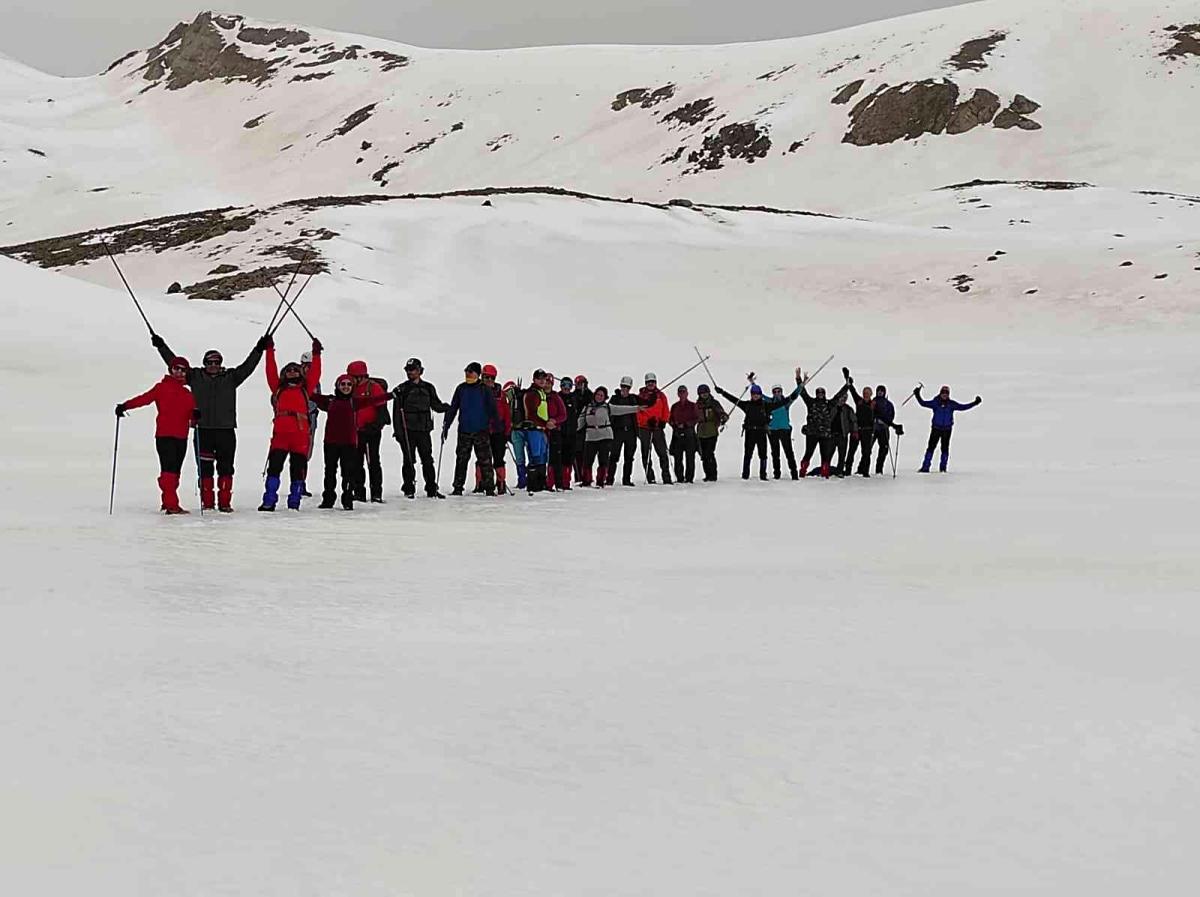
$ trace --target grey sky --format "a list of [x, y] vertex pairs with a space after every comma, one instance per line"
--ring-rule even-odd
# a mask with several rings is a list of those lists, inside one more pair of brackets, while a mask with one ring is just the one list
[[[783, 2], [775, 0], [471, 0], [229, 0], [221, 11], [259, 18], [360, 33], [426, 47], [491, 48], [553, 44], [610, 43], [672, 44], [713, 43], [778, 38], [814, 33], [926, 9], [956, 5], [962, 0], [836, 0], [827, 3]], [[129, 50], [153, 45], [179, 20], [190, 20], [202, 8], [203, 0], [0, 0], [0, 52], [55, 74], [77, 75], [95, 73]]]

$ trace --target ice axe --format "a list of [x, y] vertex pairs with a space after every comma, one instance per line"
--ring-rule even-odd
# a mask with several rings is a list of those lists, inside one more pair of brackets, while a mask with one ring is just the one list
[[907, 405], [910, 400], [916, 395], [916, 391], [923, 388], [923, 383], [919, 382], [916, 388], [905, 400], [900, 407], [903, 407]]

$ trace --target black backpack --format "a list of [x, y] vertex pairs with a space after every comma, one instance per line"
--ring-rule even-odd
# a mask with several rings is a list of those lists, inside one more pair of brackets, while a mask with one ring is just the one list
[[524, 399], [526, 390], [522, 389], [519, 383], [514, 388], [508, 400], [511, 414], [511, 424], [514, 429], [521, 429], [527, 422]]
[[[376, 423], [381, 430], [392, 423], [392, 418], [387, 403], [376, 406]], [[369, 377], [370, 381], [379, 385], [385, 394], [389, 393], [388, 380], [378, 377]]]

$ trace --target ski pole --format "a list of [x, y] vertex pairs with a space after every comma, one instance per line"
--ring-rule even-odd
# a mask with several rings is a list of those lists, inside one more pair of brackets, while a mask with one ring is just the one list
[[895, 479], [897, 475], [897, 468], [898, 452], [901, 436], [900, 434], [897, 434], [895, 446], [892, 453], [893, 479]]
[[129, 293], [139, 313], [152, 336], [156, 335], [138, 300], [113, 255], [106, 241], [101, 239], [101, 243], [117, 271], [121, 280]]
[[110, 500], [109, 515], [113, 516], [115, 497], [115, 488], [117, 472], [118, 445], [119, 443], [119, 433], [121, 418], [117, 416], [115, 429], [113, 458], [112, 477], [110, 491]]
[[[275, 328], [276, 331], [286, 318], [289, 313], [293, 316], [304, 330], [311, 340], [314, 338], [312, 332], [294, 310], [294, 302], [289, 302], [286, 298], [286, 293], [281, 292], [276, 284], [271, 284], [286, 306], [286, 309]], [[300, 295], [297, 294], [297, 301]]]
[[713, 385], [715, 388], [716, 382], [707, 364], [707, 361], [710, 356], [703, 356], [697, 346], [694, 346], [694, 350], [703, 365], [707, 375], [713, 381]]
[[[756, 375], [755, 372], [752, 371], [747, 374], [747, 384], [743, 389], [734, 405], [732, 410], [741, 410], [740, 403], [743, 399], [748, 389], [754, 384]], [[731, 416], [727, 416], [726, 423], [719, 428], [722, 433], [728, 423]]]
[[440, 473], [442, 465], [442, 461], [446, 439], [446, 433], [443, 431], [441, 438], [439, 450], [438, 463], [436, 475], [438, 489], [440, 493]]
[[[915, 390], [906, 398], [901, 407], [903, 407], [909, 403], [916, 394]], [[918, 383], [918, 389], [923, 387], [923, 383]]]
[[[274, 324], [268, 335], [273, 336], [286, 318], [289, 311], [295, 316], [294, 305], [299, 299], [310, 282], [315, 273], [310, 274], [298, 292], [295, 298], [289, 303], [285, 296], [281, 298], [281, 302], [287, 305], [287, 309]], [[308, 331], [311, 339], [311, 332], [305, 327], [307, 333]], [[296, 316], [297, 322], [301, 320]]]
[[[309, 252], [305, 251], [295, 269], [284, 295], [289, 294], [295, 280], [308, 257]], [[283, 300], [281, 296], [281, 301], [274, 311], [271, 317], [265, 332], [268, 335], [272, 332], [276, 319], [283, 307]], [[308, 278], [311, 279], [311, 273]]]
[[203, 492], [202, 483], [202, 473], [200, 453], [200, 443], [198, 427], [193, 427], [193, 448], [196, 462], [197, 476], [196, 484], [197, 488], [197, 496], [200, 518], [204, 516]]
[[811, 374], [803, 381], [805, 384], [815, 378], [833, 359], [835, 355], [831, 355]]
[[693, 365], [671, 380], [659, 388], [661, 390], [665, 390], [692, 371], [706, 362], [709, 356], [704, 356], [700, 361]]

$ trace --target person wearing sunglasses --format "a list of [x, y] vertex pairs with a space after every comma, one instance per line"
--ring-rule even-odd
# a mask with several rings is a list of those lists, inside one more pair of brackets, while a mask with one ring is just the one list
[[[197, 423], [201, 476], [201, 506], [206, 510], [212, 509], [215, 503], [219, 512], [232, 512], [232, 498], [237, 418], [237, 390], [256, 369], [270, 341], [270, 337], [263, 336], [240, 365], [232, 369], [225, 369], [221, 352], [213, 348], [204, 353], [202, 367], [188, 368], [186, 381], [194, 397], [199, 418]], [[167, 364], [177, 357], [161, 336], [154, 334], [150, 340]], [[214, 467], [217, 478], [217, 488], [214, 494]]]
[[188, 437], [196, 405], [192, 392], [186, 384], [190, 366], [186, 358], [175, 357], [170, 360], [167, 375], [148, 391], [117, 405], [115, 410], [117, 418], [124, 417], [127, 411], [154, 403], [157, 410], [155, 433], [155, 443], [160, 462], [159, 488], [161, 493], [161, 510], [170, 516], [190, 513], [179, 505], [178, 490], [181, 470], [187, 451]]

